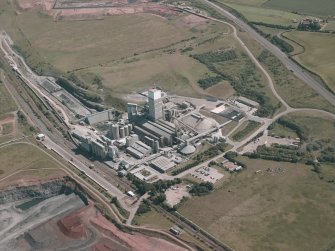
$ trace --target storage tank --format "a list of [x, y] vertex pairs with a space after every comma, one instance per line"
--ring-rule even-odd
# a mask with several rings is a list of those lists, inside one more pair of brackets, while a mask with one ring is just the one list
[[124, 130], [125, 136], [129, 136], [129, 129], [127, 125], [125, 127], [124, 125]]
[[160, 148], [159, 147], [159, 143], [157, 139], [154, 143], [154, 147], [153, 145], [154, 151], [156, 153], [158, 153]]
[[119, 131], [120, 138], [124, 138], [125, 136], [125, 128], [123, 127], [121, 127]]
[[117, 124], [113, 124], [111, 127], [112, 135], [113, 139], [117, 140], [120, 139], [119, 129], [119, 125]]

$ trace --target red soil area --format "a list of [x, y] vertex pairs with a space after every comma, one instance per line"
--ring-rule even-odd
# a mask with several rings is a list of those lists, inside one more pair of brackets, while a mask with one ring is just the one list
[[[181, 247], [162, 239], [149, 236], [136, 232], [128, 233], [122, 231], [100, 214], [95, 207], [91, 203], [90, 205], [79, 210], [69, 215], [64, 217], [57, 222], [60, 231], [67, 237], [75, 239], [88, 239], [93, 238], [95, 239], [90, 241], [92, 244], [91, 249], [97, 251], [109, 251], [113, 250], [118, 251], [126, 251], [130, 250], [135, 251], [148, 251], [157, 250], [180, 251], [185, 249]], [[93, 232], [96, 234], [86, 234], [89, 232]]]
[[124, 1], [102, 1], [80, 2], [80, 1], [69, 4], [63, 3], [58, 1], [55, 9], [54, 6], [55, 0], [16, 0], [16, 5], [20, 11], [28, 11], [34, 9], [44, 10], [45, 11], [56, 20], [80, 20], [101, 19], [107, 16], [143, 13], [149, 13], [166, 17], [164, 16], [178, 15], [179, 11], [173, 8], [157, 3], [148, 3], [145, 1], [138, 1], [134, 4], [125, 4]]
[[80, 216], [81, 212], [85, 210], [85, 208], [83, 208], [83, 209], [73, 214], [67, 216], [58, 221], [57, 224], [59, 227], [62, 233], [67, 236], [75, 239], [78, 238], [82, 238], [87, 237], [86, 233], [85, 228], [82, 221], [82, 217]]

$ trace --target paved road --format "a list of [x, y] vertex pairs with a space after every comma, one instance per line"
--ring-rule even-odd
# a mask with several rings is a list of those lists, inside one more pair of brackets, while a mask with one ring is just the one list
[[46, 148], [55, 152], [59, 155], [65, 160], [72, 164], [74, 166], [81, 171], [85, 172], [85, 174], [98, 184], [109, 192], [113, 195], [121, 198], [125, 196], [126, 195], [116, 188], [105, 179], [99, 175], [85, 164], [76, 158], [72, 152], [70, 152], [62, 146], [59, 145], [55, 143], [47, 136], [46, 136], [45, 140], [40, 142], [46, 147]]
[[134, 218], [138, 208], [143, 200], [146, 199], [148, 199], [150, 197], [149, 193], [147, 193], [145, 194], [137, 200], [137, 202], [133, 205], [134, 209], [137, 209], [135, 210], [130, 210], [130, 213], [128, 218], [126, 222], [127, 225], [131, 225], [132, 221]]
[[335, 106], [335, 96], [322, 85], [321, 83], [311, 76], [311, 74], [306, 71], [301, 67], [293, 61], [284, 53], [277, 47], [263, 37], [259, 34], [252, 28], [246, 23], [216, 4], [211, 2], [208, 0], [201, 0], [204, 2], [218, 10], [223, 15], [234, 23], [239, 27], [247, 32], [254, 39], [259, 43], [265, 48], [273, 53], [289, 70], [293, 71], [295, 75], [316, 91], [333, 105]]

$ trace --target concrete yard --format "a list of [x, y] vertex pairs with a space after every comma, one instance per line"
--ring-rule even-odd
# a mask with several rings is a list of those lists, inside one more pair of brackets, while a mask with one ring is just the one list
[[278, 138], [270, 136], [268, 136], [268, 132], [266, 131], [265, 131], [263, 136], [260, 137], [246, 145], [240, 153], [243, 154], [243, 153], [252, 152], [256, 151], [258, 146], [265, 145], [269, 147], [273, 144], [286, 145], [286, 146], [295, 145], [299, 145], [300, 141], [300, 140], [295, 139], [283, 138]]
[[166, 198], [167, 203], [171, 206], [174, 206], [181, 202], [181, 200], [185, 197], [190, 197], [189, 190], [190, 189], [186, 186], [188, 185], [177, 185], [175, 186], [170, 188], [165, 192]]

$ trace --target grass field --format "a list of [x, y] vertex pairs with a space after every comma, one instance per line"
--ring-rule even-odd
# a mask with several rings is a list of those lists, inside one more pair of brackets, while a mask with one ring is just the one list
[[6, 88], [3, 83], [2, 84], [0, 79], [0, 115], [8, 113], [17, 109], [16, 105], [10, 94]]
[[[45, 168], [53, 168], [57, 169], [61, 167], [47, 155], [46, 155], [38, 149], [27, 144], [15, 144], [0, 148], [0, 157], [1, 161], [0, 172], [0, 184], [2, 179], [20, 170], [39, 169], [41, 170], [34, 170], [30, 175], [36, 178], [36, 177], [43, 178], [54, 172], [52, 170], [42, 169]], [[21, 172], [15, 177], [17, 181], [18, 180], [26, 176], [24, 172]]]
[[[272, 24], [289, 25], [293, 25], [295, 24], [291, 21], [294, 19], [298, 19], [298, 20], [302, 18], [300, 15], [289, 12], [290, 11], [272, 9], [268, 8], [264, 8], [256, 5], [255, 7], [250, 4], [245, 5], [232, 3], [227, 3], [228, 6], [238, 11], [239, 12], [250, 21], [253, 22], [260, 22]], [[221, 1], [224, 2], [226, 1]]]
[[301, 13], [310, 15], [329, 16], [334, 16], [335, 14], [335, 2], [332, 0], [321, 0], [317, 1], [313, 0], [269, 0], [263, 5], [270, 8], [286, 10], [287, 11], [295, 11]]
[[237, 4], [253, 6], [260, 6], [269, 0], [218, 0], [221, 2]]
[[192, 33], [185, 29], [175, 26], [166, 20], [156, 16], [143, 14], [144, 15], [129, 15], [108, 17], [103, 20], [84, 22], [74, 22], [68, 21], [58, 22], [54, 22], [52, 18], [33, 12], [17, 16], [17, 24], [35, 49], [50, 63], [60, 70], [65, 71], [101, 64], [105, 64], [114, 60], [151, 50], [169, 45], [191, 37]]
[[118, 93], [129, 93], [153, 86], [154, 83], [172, 93], [189, 96], [196, 96], [199, 91], [197, 80], [201, 78], [207, 71], [206, 67], [200, 64], [195, 60], [187, 56], [182, 55], [179, 53], [158, 55], [155, 53], [151, 53], [139, 57], [133, 62], [126, 61], [113, 63], [105, 67], [95, 67], [80, 71], [77, 73], [81, 78], [85, 79], [85, 75], [89, 72], [93, 72], [101, 77], [106, 88]]
[[295, 31], [286, 33], [284, 35], [300, 44], [305, 47], [305, 53], [295, 56], [295, 59], [307, 68], [321, 76], [327, 84], [329, 88], [333, 91], [335, 91], [335, 74], [334, 70], [335, 64], [334, 58], [335, 48], [335, 35], [331, 34], [323, 34], [308, 32], [304, 32]]
[[[287, 20], [292, 16], [293, 12], [297, 12], [302, 15], [329, 16], [335, 16], [335, 2], [332, 0], [322, 0], [318, 1], [312, 0], [218, 0], [234, 8], [246, 16], [250, 21], [255, 21], [251, 19], [268, 20], [270, 24], [271, 23], [276, 20], [279, 21]], [[283, 16], [282, 19], [279, 14], [281, 10], [285, 12], [282, 12]]]
[[326, 25], [325, 30], [328, 30], [335, 31], [335, 20], [329, 20], [328, 24]]
[[334, 140], [335, 138], [335, 120], [329, 116], [315, 112], [296, 112], [298, 113], [293, 113], [286, 116], [285, 117], [299, 126], [305, 129], [310, 137], [316, 140], [323, 139], [330, 139]]
[[[150, 228], [159, 229], [165, 231], [167, 231], [172, 227], [176, 225], [161, 214], [156, 211], [155, 209], [151, 208], [151, 211], [148, 212], [140, 216], [136, 215], [133, 221], [136, 225], [150, 227]], [[179, 237], [183, 240], [187, 242], [192, 245], [197, 245], [207, 251], [207, 247], [198, 240], [189, 234], [185, 232], [183, 232]]]
[[[237, 250], [326, 250], [334, 241], [335, 230], [333, 226], [335, 222], [334, 185], [319, 179], [318, 175], [313, 172], [306, 165], [284, 163], [259, 160], [252, 160], [245, 158], [238, 159], [248, 164], [248, 168], [241, 173], [233, 175], [222, 188], [206, 196], [192, 198], [185, 202], [178, 211], [194, 222], [198, 224], [225, 243]], [[268, 167], [275, 170], [281, 169], [285, 172], [267, 172]], [[264, 170], [256, 175], [255, 170]]]
[[12, 133], [13, 131], [13, 123], [6, 123], [2, 125], [2, 135], [6, 135]]
[[274, 128], [269, 131], [270, 134], [274, 134], [276, 136], [292, 138], [297, 138], [298, 136], [294, 131], [290, 129], [279, 124], [275, 124]]

